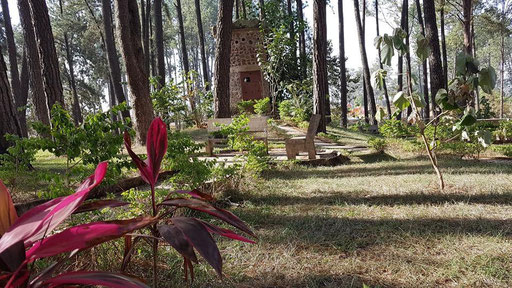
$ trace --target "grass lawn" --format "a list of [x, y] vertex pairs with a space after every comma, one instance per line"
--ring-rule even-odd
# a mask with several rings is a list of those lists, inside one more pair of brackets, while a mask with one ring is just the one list
[[440, 164], [445, 175], [447, 187], [442, 193], [438, 191], [436, 178], [427, 158], [411, 155], [397, 160], [390, 156], [385, 157], [371, 154], [351, 155], [353, 164], [333, 168], [282, 167], [265, 174], [264, 179], [244, 191], [224, 194], [233, 202], [241, 204], [233, 211], [253, 227], [260, 238], [257, 245], [242, 245], [224, 244], [225, 272], [229, 277], [222, 283], [216, 283], [216, 287], [360, 287], [364, 284], [375, 287], [510, 287], [512, 283], [512, 213], [512, 162], [464, 160], [442, 155]]

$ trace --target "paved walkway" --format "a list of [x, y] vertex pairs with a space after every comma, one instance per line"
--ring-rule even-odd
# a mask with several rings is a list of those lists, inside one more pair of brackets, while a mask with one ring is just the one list
[[[368, 147], [358, 146], [341, 145], [339, 144], [325, 141], [317, 137], [315, 140], [315, 144], [317, 152], [317, 157], [326, 157], [331, 156], [333, 152], [338, 152], [342, 150], [351, 151], [359, 151], [366, 150]], [[285, 139], [269, 139], [269, 141], [274, 148], [269, 149], [269, 156], [276, 161], [287, 161], [286, 151], [284, 147], [285, 143]], [[214, 159], [219, 162], [223, 162], [227, 164], [231, 164], [239, 161], [235, 158], [243, 153], [227, 151], [229, 152], [218, 153], [213, 157], [199, 157], [202, 159]], [[305, 136], [305, 132], [294, 127], [281, 125], [277, 127], [289, 137]], [[297, 156], [297, 160], [307, 160], [307, 153], [303, 152]], [[276, 145], [280, 148], [275, 148]]]

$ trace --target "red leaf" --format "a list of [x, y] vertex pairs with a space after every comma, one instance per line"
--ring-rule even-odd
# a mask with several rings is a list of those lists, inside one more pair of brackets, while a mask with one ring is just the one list
[[153, 177], [151, 180], [153, 185], [156, 183], [160, 170], [161, 163], [165, 154], [167, 150], [168, 143], [167, 134], [167, 128], [165, 123], [157, 116], [152, 122], [148, 131], [147, 136], [146, 144], [147, 152], [147, 163], [151, 171]]
[[151, 184], [152, 174], [151, 176], [151, 171], [146, 163], [138, 157], [138, 155], [134, 153], [131, 147], [131, 139], [129, 134], [126, 130], [124, 133], [124, 143], [127, 150], [130, 156], [137, 167], [142, 178], [146, 183]]
[[205, 201], [213, 201], [215, 200], [213, 196], [202, 192], [196, 189], [192, 190], [179, 190], [171, 192], [170, 194], [174, 193], [179, 194], [187, 194], [194, 198], [199, 199]]
[[213, 225], [209, 223], [199, 220], [206, 228], [210, 233], [214, 233], [228, 238], [240, 241], [254, 244], [256, 242], [252, 240], [246, 238], [233, 232], [233, 231]]
[[204, 212], [216, 217], [234, 226], [252, 236], [256, 238], [255, 234], [249, 229], [247, 225], [236, 216], [229, 211], [214, 207], [208, 203], [195, 199], [177, 198], [163, 201], [160, 205], [164, 205], [180, 207], [187, 207], [191, 209]]
[[11, 197], [9, 192], [7, 188], [0, 179], [0, 237], [11, 227], [18, 217]]
[[49, 257], [62, 253], [77, 250], [83, 250], [107, 241], [118, 238], [129, 232], [140, 229], [154, 223], [157, 219], [152, 217], [134, 218], [135, 219], [112, 221], [88, 223], [69, 228], [57, 234], [53, 235], [38, 242], [30, 249], [26, 253], [27, 259], [34, 260], [38, 258]]
[[86, 198], [89, 192], [95, 187], [100, 184], [106, 174], [107, 166], [107, 162], [102, 162], [97, 167], [94, 174], [87, 178], [77, 190], [74, 194], [64, 197], [57, 198], [33, 208], [21, 216], [0, 239], [0, 253], [4, 251], [12, 245], [20, 241], [24, 241], [26, 247], [30, 246], [36, 241], [42, 238], [44, 235], [49, 233], [77, 209]]
[[171, 219], [173, 224], [183, 233], [188, 241], [215, 270], [219, 276], [222, 276], [222, 259], [220, 253], [216, 244], [214, 240], [210, 234], [206, 229], [197, 219], [184, 217], [176, 217]]
[[20, 241], [12, 245], [7, 249], [0, 253], [0, 270], [3, 271], [15, 272], [25, 259], [25, 248], [23, 242], [24, 241]]
[[195, 263], [197, 263], [197, 257], [193, 249], [193, 247], [188, 240], [181, 230], [174, 225], [163, 225], [158, 227], [159, 232], [162, 237], [186, 259], [189, 259]]
[[126, 202], [115, 200], [94, 200], [96, 201], [91, 201], [85, 202], [79, 207], [75, 210], [74, 214], [93, 211], [102, 209], [107, 207], [111, 207], [112, 208], [124, 206], [129, 204], [130, 203]]
[[120, 274], [111, 273], [105, 272], [93, 272], [79, 271], [73, 272], [65, 273], [50, 279], [46, 280], [43, 285], [48, 285], [48, 287], [55, 287], [63, 285], [95, 285], [108, 287], [115, 288], [138, 288], [142, 287], [146, 288], [150, 286], [148, 286], [139, 280]]

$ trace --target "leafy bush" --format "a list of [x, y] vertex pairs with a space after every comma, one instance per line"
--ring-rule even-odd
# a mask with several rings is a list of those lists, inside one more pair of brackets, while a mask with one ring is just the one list
[[480, 99], [480, 108], [477, 112], [477, 117], [480, 119], [487, 119], [494, 118], [496, 117], [496, 113], [493, 112], [489, 100], [484, 96], [483, 95]]
[[501, 121], [497, 130], [495, 134], [497, 139], [503, 141], [507, 141], [512, 140], [512, 121], [508, 120], [509, 121]]
[[411, 137], [416, 135], [418, 129], [414, 126], [410, 126], [404, 123], [399, 120], [393, 119], [384, 120], [379, 127], [379, 131], [383, 136], [391, 138], [400, 138]]
[[508, 144], [506, 145], [499, 145], [493, 146], [493, 150], [497, 152], [499, 152], [508, 157], [512, 157], [512, 144]]
[[387, 146], [386, 140], [382, 138], [373, 137], [368, 140], [368, 144], [370, 148], [374, 149], [377, 153], [384, 153]]
[[237, 105], [238, 112], [241, 114], [252, 114], [254, 111], [254, 106], [255, 102], [252, 100], [245, 100], [238, 102]]
[[214, 161], [199, 160], [196, 156], [204, 146], [204, 145], [195, 143], [193, 139], [188, 135], [182, 132], [177, 131], [175, 132], [169, 133], [168, 140], [169, 145], [168, 146], [164, 164], [165, 168], [178, 172], [169, 181], [182, 188], [192, 189], [192, 188], [197, 187], [209, 179], [211, 175], [211, 170], [214, 164]]
[[3, 137], [8, 141], [14, 144], [7, 149], [7, 153], [4, 154], [0, 154], [0, 165], [4, 169], [9, 170], [13, 170], [17, 172], [31, 168], [31, 162], [35, 160], [35, 155], [37, 151], [39, 146], [37, 142], [31, 139], [27, 138], [20, 138], [18, 135], [7, 134]]
[[255, 100], [253, 107], [254, 107], [254, 112], [259, 115], [268, 115], [270, 112], [270, 98], [266, 97], [266, 98]]

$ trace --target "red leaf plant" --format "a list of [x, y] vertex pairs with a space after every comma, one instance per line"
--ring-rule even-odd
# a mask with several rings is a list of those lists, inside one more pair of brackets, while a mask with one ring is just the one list
[[89, 223], [72, 227], [52, 235], [52, 231], [77, 210], [90, 211], [108, 206], [119, 206], [123, 203], [109, 201], [98, 204], [83, 203], [90, 191], [102, 182], [107, 169], [107, 163], [103, 162], [98, 165], [93, 175], [86, 179], [74, 194], [54, 199], [33, 208], [17, 218], [11, 198], [7, 189], [0, 180], [0, 224], [1, 232], [5, 232], [0, 239], [0, 283], [6, 287], [28, 287], [32, 288], [41, 287], [71, 286], [80, 285], [101, 285], [109, 287], [147, 287], [143, 282], [120, 274], [101, 272], [88, 272], [82, 271], [61, 273], [55, 277], [54, 274], [59, 274], [58, 268], [65, 259], [51, 265], [37, 276], [30, 268], [36, 259], [49, 257], [64, 253], [80, 251], [122, 236], [135, 230], [143, 228], [156, 222], [156, 217], [142, 217], [126, 220]]
[[[172, 217], [177, 207], [184, 207], [209, 214], [237, 228], [252, 237], [256, 237], [246, 224], [231, 212], [216, 207], [211, 203], [214, 199], [211, 195], [205, 194], [197, 190], [187, 191], [180, 190], [171, 192], [164, 202], [156, 204], [155, 193], [155, 188], [160, 170], [160, 166], [167, 150], [168, 143], [166, 126], [160, 118], [155, 118], [151, 124], [147, 136], [147, 160], [143, 161], [132, 151], [130, 135], [125, 131], [124, 140], [127, 151], [138, 169], [141, 176], [150, 186], [151, 190], [152, 216], [158, 218], [158, 223], [153, 224], [151, 231], [153, 242], [153, 287], [156, 287], [158, 242], [162, 238], [172, 246], [184, 259], [184, 265], [185, 281], [187, 281], [189, 273], [192, 280], [194, 276], [192, 263], [198, 262], [194, 249], [212, 266], [219, 276], [222, 276], [222, 259], [218, 248], [211, 234], [217, 234], [228, 238], [250, 243], [255, 242], [230, 230], [216, 226], [192, 217]], [[133, 237], [126, 235], [124, 256], [122, 268], [126, 267], [136, 244], [142, 236]], [[174, 195], [187, 195], [190, 197], [169, 197]]]

